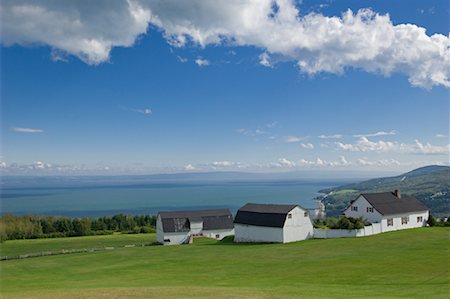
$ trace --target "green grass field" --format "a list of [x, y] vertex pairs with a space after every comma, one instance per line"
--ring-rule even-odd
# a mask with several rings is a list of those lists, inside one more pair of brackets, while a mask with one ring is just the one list
[[115, 234], [113, 235], [91, 236], [81, 237], [59, 238], [24, 240], [12, 240], [0, 243], [0, 256], [7, 256], [12, 257], [21, 255], [46, 251], [55, 252], [63, 250], [90, 248], [119, 247], [132, 244], [149, 244], [156, 241], [156, 234]]
[[[311, 240], [288, 244], [272, 244], [236, 245], [228, 240], [220, 242], [206, 239], [196, 239], [194, 245], [170, 246], [155, 246], [117, 249], [109, 251], [51, 256], [1, 262], [1, 293], [4, 298], [217, 298], [408, 298], [449, 298], [450, 228], [423, 228], [382, 234], [364, 238]], [[32, 248], [32, 243], [42, 240], [16, 241], [15, 247], [20, 248], [20, 242]], [[9, 241], [2, 246], [7, 247]]]

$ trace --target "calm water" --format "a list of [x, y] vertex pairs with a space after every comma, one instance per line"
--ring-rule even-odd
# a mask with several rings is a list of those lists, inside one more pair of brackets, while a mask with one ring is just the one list
[[210, 208], [228, 208], [235, 212], [239, 207], [248, 202], [263, 203], [296, 203], [308, 208], [314, 208], [315, 204], [312, 200], [318, 190], [342, 183], [334, 182], [279, 182], [219, 183], [190, 184], [186, 183], [176, 184], [154, 184], [135, 186], [100, 186], [57, 188], [48, 187], [44, 188], [3, 188], [1, 194], [1, 213], [25, 214], [29, 213], [38, 214], [76, 216], [94, 216], [109, 215], [117, 213], [144, 214], [155, 214], [159, 211], [168, 210]]

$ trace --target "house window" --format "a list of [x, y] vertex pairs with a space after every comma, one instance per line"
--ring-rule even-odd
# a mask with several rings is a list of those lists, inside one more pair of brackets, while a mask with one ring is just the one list
[[220, 234], [216, 234], [215, 237], [217, 239], [221, 238], [220, 237]]
[[170, 239], [164, 239], [164, 242], [169, 243], [170, 243]]
[[291, 219], [292, 218], [292, 214], [289, 213], [288, 215], [288, 219]]
[[424, 217], [421, 216], [417, 217], [417, 223], [423, 222], [423, 218]]
[[410, 217], [403, 217], [401, 218], [402, 224], [403, 225], [404, 224], [408, 224], [409, 218]]
[[387, 219], [387, 226], [393, 226], [393, 219], [391, 218], [389, 219]]
[[352, 206], [351, 209], [351, 211], [358, 211], [358, 207], [356, 206]]
[[369, 213], [369, 212], [372, 213], [373, 213], [373, 207], [367, 207], [366, 211]]
[[304, 217], [308, 217], [308, 212], [304, 212]]

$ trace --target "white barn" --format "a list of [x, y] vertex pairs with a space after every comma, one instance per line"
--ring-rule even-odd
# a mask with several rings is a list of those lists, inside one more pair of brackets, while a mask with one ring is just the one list
[[313, 226], [307, 210], [297, 205], [267, 204], [257, 204], [249, 203], [239, 209], [235, 217], [235, 242], [256, 242], [285, 243], [308, 239], [313, 237]]
[[357, 218], [362, 217], [372, 223], [381, 223], [381, 232], [420, 227], [425, 226], [429, 216], [429, 209], [421, 203], [415, 197], [405, 196], [401, 196], [399, 189], [393, 192], [373, 193], [362, 193], [354, 200], [350, 204], [344, 211], [345, 216]]
[[235, 234], [234, 233], [233, 217], [228, 209], [216, 209], [212, 210], [181, 211], [167, 212], [160, 212], [157, 217], [157, 241], [162, 244], [167, 245], [187, 244], [192, 243], [192, 238], [195, 236], [203, 236], [218, 239], [222, 239], [227, 236]]

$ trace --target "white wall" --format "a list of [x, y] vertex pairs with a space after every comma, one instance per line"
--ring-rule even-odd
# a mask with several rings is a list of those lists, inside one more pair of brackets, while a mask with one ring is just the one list
[[[204, 230], [203, 233], [204, 236], [207, 237], [216, 239], [221, 240], [225, 237], [228, 236], [234, 235], [235, 231], [234, 229], [223, 229], [219, 230]], [[219, 237], [217, 239], [215, 235], [219, 235]]]
[[[384, 216], [381, 222], [383, 232], [398, 230], [405, 229], [421, 227], [426, 226], [427, 221], [429, 216], [428, 210], [423, 212], [418, 212], [406, 214]], [[402, 217], [409, 217], [409, 220], [407, 224], [402, 224]], [[387, 219], [393, 219], [393, 226], [387, 226]], [[423, 220], [421, 222], [417, 222], [417, 217], [422, 217]]]
[[381, 233], [382, 231], [380, 223], [374, 223], [371, 225], [363, 227], [365, 228], [359, 229], [350, 230], [342, 229], [318, 229], [314, 228], [314, 238], [340, 238], [355, 237], [359, 237], [368, 236]]
[[292, 218], [287, 217], [285, 221], [283, 233], [283, 243], [285, 243], [303, 240], [313, 237], [313, 226], [309, 214], [305, 216], [305, 212], [308, 213], [306, 210], [301, 209], [300, 207], [296, 207], [288, 214], [292, 214]]
[[[357, 218], [362, 217], [372, 223], [375, 222], [380, 222], [383, 217], [379, 212], [374, 209], [373, 208], [373, 212], [367, 212], [367, 208], [372, 206], [361, 194], [344, 212], [344, 213], [346, 217], [350, 217]], [[358, 207], [358, 211], [352, 211], [351, 208], [355, 206]]]
[[190, 221], [190, 225], [191, 233], [194, 234], [200, 234], [202, 232], [203, 226], [203, 221], [195, 221], [197, 222], [192, 221], [191, 223]]
[[234, 242], [274, 242], [283, 243], [283, 229], [281, 228], [270, 227], [256, 226], [243, 224], [239, 224], [235, 223], [235, 237]]

